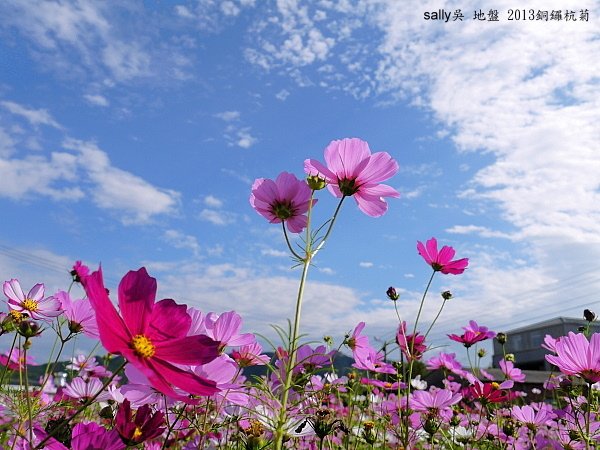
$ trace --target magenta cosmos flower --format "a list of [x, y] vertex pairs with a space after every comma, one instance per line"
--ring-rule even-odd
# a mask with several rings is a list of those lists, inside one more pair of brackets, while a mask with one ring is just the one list
[[186, 310], [186, 305], [177, 305], [173, 299], [165, 299], [155, 303], [155, 297], [157, 286], [156, 279], [149, 276], [145, 268], [136, 271], [130, 271], [123, 278], [118, 286], [119, 315], [110, 300], [104, 285], [101, 269], [84, 278], [83, 284], [92, 305], [95, 310], [100, 338], [103, 345], [110, 353], [120, 354], [144, 374], [154, 388], [170, 397], [185, 401], [191, 401], [188, 397], [178, 395], [173, 388], [173, 385], [191, 394], [205, 396], [212, 395], [218, 390], [214, 382], [178, 368], [173, 364], [190, 365], [198, 365], [208, 363], [219, 355], [219, 343], [204, 335], [186, 336], [191, 324], [191, 319]]
[[555, 349], [556, 355], [546, 355], [545, 357], [548, 362], [557, 366], [563, 374], [578, 376], [584, 379], [588, 382], [593, 383], [600, 381], [600, 333], [594, 333], [588, 341], [584, 334], [569, 332], [567, 336], [560, 337], [555, 343]]
[[[299, 233], [307, 226], [307, 218], [305, 214], [308, 210], [311, 202], [312, 191], [305, 181], [298, 180], [295, 175], [287, 172], [282, 172], [275, 181], [268, 179], [261, 178], [256, 180], [253, 185], [250, 198], [250, 203], [254, 209], [271, 223], [278, 223], [285, 222], [289, 231], [293, 233]], [[313, 199], [313, 205], [317, 202]]]
[[419, 241], [417, 243], [417, 248], [418, 252], [428, 264], [432, 267], [434, 271], [440, 271], [445, 274], [454, 274], [454, 275], [463, 273], [468, 265], [468, 258], [465, 258], [457, 260], [452, 260], [455, 254], [455, 250], [451, 247], [447, 246], [443, 246], [438, 252], [437, 241], [434, 237], [426, 241], [426, 245]]
[[372, 217], [379, 217], [387, 211], [387, 204], [383, 197], [400, 197], [399, 193], [391, 187], [380, 183], [390, 178], [397, 173], [399, 167], [396, 161], [386, 152], [371, 153], [367, 142], [356, 138], [335, 140], [330, 143], [325, 150], [324, 155], [326, 166], [316, 160], [308, 159], [304, 162], [305, 172], [310, 175], [317, 175], [325, 179], [328, 185], [328, 189], [337, 197], [353, 196], [360, 210]]
[[448, 337], [452, 340], [462, 343], [466, 348], [468, 348], [475, 344], [475, 343], [494, 338], [497, 334], [495, 332], [491, 331], [485, 326], [480, 326], [474, 321], [472, 319], [467, 327], [463, 327], [464, 333], [459, 336], [455, 334], [449, 334]]
[[44, 285], [38, 283], [25, 295], [17, 279], [12, 279], [9, 281], [4, 282], [3, 289], [4, 293], [8, 299], [8, 306], [12, 313], [26, 314], [31, 318], [37, 320], [41, 319], [43, 320], [55, 317], [62, 313], [60, 301], [52, 296], [44, 298]]

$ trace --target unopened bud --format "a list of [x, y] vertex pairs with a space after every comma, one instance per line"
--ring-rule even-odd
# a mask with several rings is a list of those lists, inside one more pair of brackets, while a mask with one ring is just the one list
[[306, 180], [306, 181], [308, 185], [313, 191], [320, 190], [326, 187], [326, 180], [322, 178], [317, 175], [309, 175]]
[[397, 301], [398, 300], [400, 295], [399, 295], [394, 287], [389, 287], [386, 292], [387, 296], [393, 301]]
[[507, 336], [505, 333], [499, 332], [501, 333], [497, 333], [496, 338], [499, 344], [504, 345], [507, 341]]
[[509, 353], [505, 355], [505, 360], [511, 362], [515, 362], [515, 355], [511, 353]]
[[478, 356], [479, 358], [483, 358], [486, 354], [486, 350], [484, 348], [480, 348], [478, 351]]
[[39, 335], [42, 331], [40, 326], [35, 321], [31, 320], [23, 320], [18, 326], [17, 330], [20, 335], [26, 338], [30, 338]]
[[452, 293], [448, 290], [441, 292], [441, 295], [444, 300], [449, 300], [453, 297]]
[[595, 313], [588, 309], [585, 309], [583, 314], [586, 321], [587, 320], [588, 322], [592, 322], [594, 321], [596, 317]]

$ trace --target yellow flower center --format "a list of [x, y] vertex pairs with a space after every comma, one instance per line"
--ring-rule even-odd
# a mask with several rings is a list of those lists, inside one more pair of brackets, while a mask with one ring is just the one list
[[23, 315], [20, 311], [12, 310], [11, 309], [10, 314], [15, 322], [18, 323], [22, 321], [23, 319]]
[[136, 426], [136, 427], [132, 436], [132, 440], [138, 440], [142, 435], [143, 434], [139, 426]]
[[27, 310], [32, 312], [36, 312], [38, 309], [38, 302], [32, 299], [26, 298], [22, 303], [23, 308]]
[[494, 390], [498, 390], [500, 387], [499, 383], [495, 382], [493, 382], [492, 381], [491, 386]]
[[143, 358], [149, 358], [155, 355], [155, 347], [152, 343], [146, 336], [142, 335], [137, 335], [133, 337], [131, 342], [131, 346], [136, 354]]

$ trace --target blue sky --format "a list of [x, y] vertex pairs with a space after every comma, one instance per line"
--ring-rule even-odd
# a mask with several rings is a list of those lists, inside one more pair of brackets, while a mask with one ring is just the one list
[[[269, 324], [283, 325], [291, 317], [299, 272], [292, 269], [280, 231], [253, 211], [247, 201], [253, 179], [290, 171], [301, 177], [305, 158], [320, 159], [330, 140], [357, 136], [369, 142], [372, 151], [387, 151], [400, 163], [400, 172], [388, 183], [401, 192], [401, 199], [390, 199], [388, 214], [376, 220], [362, 215], [351, 200], [345, 204], [333, 234], [310, 273], [302, 329], [313, 339], [329, 333], [339, 339], [362, 319], [370, 335], [390, 339], [398, 323], [385, 291], [391, 284], [403, 292], [398, 309], [411, 324], [430, 271], [415, 252], [416, 241], [435, 236], [472, 262], [465, 276], [436, 278], [424, 312], [424, 325], [436, 315], [440, 291], [451, 288], [455, 295], [430, 338], [435, 346], [446, 345], [445, 333], [455, 333], [472, 318], [498, 332], [559, 315], [579, 317], [584, 307], [598, 308], [600, 256], [600, 70], [599, 7], [597, 2], [531, 1], [523, 8], [589, 10], [589, 22], [511, 22], [506, 19], [511, 2], [499, 0], [492, 6], [500, 12], [499, 23], [472, 21], [472, 11], [490, 6], [481, 2], [311, 1], [259, 1], [119, 2], [36, 2], [9, 0], [0, 4], [0, 274], [4, 279], [19, 278], [26, 288], [43, 281], [49, 294], [68, 285], [68, 270], [78, 258], [93, 267], [101, 263], [112, 288], [126, 271], [144, 265], [158, 279], [160, 294], [208, 311], [237, 310], [245, 319], [245, 330], [273, 336]], [[465, 21], [442, 23], [422, 20], [424, 11], [463, 9]], [[324, 221], [335, 207], [334, 199], [322, 191], [315, 214]]]

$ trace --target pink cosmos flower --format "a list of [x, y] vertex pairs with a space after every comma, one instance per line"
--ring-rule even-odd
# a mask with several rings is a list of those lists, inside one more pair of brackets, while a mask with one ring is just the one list
[[80, 283], [82, 279], [89, 275], [89, 268], [80, 261], [78, 261], [80, 260], [76, 261], [70, 273], [73, 278], [74, 283], [75, 282], [79, 282]]
[[468, 326], [462, 329], [466, 331], [461, 335], [459, 336], [455, 334], [449, 334], [448, 337], [454, 341], [462, 343], [467, 349], [476, 343], [495, 337], [496, 333], [488, 330], [488, 328], [483, 326], [479, 326], [475, 321], [471, 320]]
[[[234, 311], [229, 311], [219, 314], [213, 312], [209, 313], [204, 317], [200, 326], [201, 333], [219, 342], [219, 350], [223, 351], [226, 346], [231, 346], [233, 347], [252, 344], [255, 340], [254, 334], [248, 333], [241, 334], [242, 320], [240, 315]], [[194, 308], [188, 308], [188, 314], [190, 309]], [[202, 317], [201, 312], [199, 317]]]
[[[71, 438], [70, 450], [95, 450], [99, 449], [106, 450], [125, 450], [126, 447], [121, 438], [116, 430], [108, 430], [94, 422], [88, 423], [79, 423], [73, 427]], [[47, 450], [68, 450], [70, 449], [53, 438], [50, 438], [43, 448]], [[36, 436], [40, 441], [47, 436], [46, 432], [36, 427], [35, 432]], [[26, 448], [32, 448], [30, 445]]]
[[444, 369], [454, 373], [458, 372], [462, 373], [462, 366], [456, 359], [456, 353], [441, 353], [436, 356], [431, 358], [427, 361], [426, 366], [428, 370]]
[[349, 338], [345, 342], [354, 354], [358, 353], [365, 352], [366, 349], [370, 348], [368, 336], [361, 334], [365, 326], [365, 322], [360, 322], [355, 328]]
[[17, 279], [12, 279], [9, 281], [4, 282], [3, 289], [4, 293], [8, 299], [8, 306], [11, 310], [19, 313], [26, 314], [31, 318], [37, 320], [41, 319], [44, 320], [58, 316], [62, 313], [59, 300], [51, 296], [44, 299], [44, 285], [38, 283], [25, 295]]
[[29, 355], [27, 355], [27, 359], [25, 360], [24, 354], [21, 350], [17, 348], [13, 348], [12, 351], [0, 354], [0, 365], [6, 366], [10, 370], [16, 371], [24, 368], [25, 364], [30, 365], [35, 365], [34, 359]]
[[83, 283], [87, 294], [96, 313], [101, 342], [109, 352], [122, 355], [145, 375], [153, 387], [168, 396], [184, 401], [191, 402], [188, 397], [177, 394], [172, 387], [175, 386], [191, 394], [204, 396], [214, 394], [217, 390], [214, 382], [202, 378], [195, 374], [178, 368], [173, 364], [196, 365], [208, 363], [217, 357], [219, 343], [204, 335], [186, 336], [191, 324], [191, 317], [187, 314], [185, 305], [178, 305], [171, 299], [165, 299], [155, 303], [157, 284], [155, 279], [149, 276], [144, 267], [136, 271], [130, 271], [121, 280], [118, 290], [119, 304], [121, 315], [119, 315], [110, 300], [104, 286], [101, 268], [84, 279]]
[[448, 390], [433, 387], [428, 391], [416, 391], [412, 393], [409, 402], [409, 407], [415, 411], [427, 413], [434, 416], [439, 416], [449, 420], [452, 416], [452, 411], [451, 406], [456, 404], [462, 399], [462, 395]]
[[514, 367], [514, 363], [513, 362], [502, 359], [499, 363], [500, 368], [504, 375], [506, 379], [515, 381], [516, 382], [525, 382], [526, 377], [520, 369]]
[[395, 374], [396, 370], [392, 365], [385, 362], [383, 353], [377, 351], [370, 346], [359, 353], [355, 353], [354, 356], [355, 362], [351, 365], [358, 369], [381, 373]]
[[[300, 233], [307, 225], [307, 212], [311, 203], [312, 191], [306, 182], [297, 179], [295, 175], [287, 172], [282, 172], [275, 181], [268, 179], [260, 178], [254, 181], [250, 198], [250, 203], [254, 209], [271, 223], [278, 223], [285, 222], [289, 231], [293, 233]], [[314, 199], [312, 205], [316, 203]]]
[[426, 245], [419, 241], [417, 243], [417, 248], [418, 252], [428, 264], [432, 267], [434, 271], [440, 271], [445, 274], [462, 274], [468, 265], [468, 258], [465, 258], [457, 260], [452, 260], [455, 254], [455, 250], [451, 247], [444, 245], [438, 253], [437, 245], [437, 241], [434, 237], [426, 241]]
[[130, 401], [131, 406], [136, 409], [146, 404], [160, 405], [165, 397], [158, 391], [149, 385], [147, 377], [134, 366], [129, 365], [125, 369], [125, 374], [129, 383], [120, 387], [120, 392], [123, 397]]
[[557, 416], [552, 412], [552, 408], [550, 405], [542, 404], [536, 404], [537, 410], [531, 405], [517, 406], [513, 406], [511, 410], [511, 414], [513, 418], [525, 425], [533, 427], [538, 427], [547, 424]]
[[419, 334], [419, 333], [407, 335], [406, 328], [406, 322], [402, 321], [401, 325], [400, 325], [396, 334], [396, 340], [402, 352], [408, 360], [418, 360], [422, 358], [423, 354], [427, 349], [427, 345], [425, 343], [425, 336]]
[[355, 138], [340, 140], [334, 140], [326, 148], [324, 154], [326, 166], [318, 161], [311, 159], [305, 160], [304, 164], [305, 172], [310, 175], [317, 175], [325, 179], [332, 194], [339, 198], [347, 196], [353, 196], [360, 210], [372, 217], [379, 217], [387, 211], [387, 204], [383, 197], [399, 197], [399, 193], [389, 186], [380, 183], [390, 178], [397, 173], [399, 167], [396, 161], [386, 152], [371, 153], [367, 142]]
[[582, 378], [591, 383], [595, 383], [600, 381], [600, 333], [594, 333], [588, 341], [584, 334], [569, 332], [568, 335], [560, 338], [554, 344], [556, 355], [546, 355], [545, 357], [548, 362], [557, 366], [564, 374], [577, 376]]
[[65, 316], [69, 322], [69, 330], [73, 333], [77, 333], [82, 332], [88, 336], [95, 339], [99, 339], [98, 329], [95, 312], [90, 303], [89, 299], [82, 299], [72, 300], [67, 292], [63, 291], [59, 291], [54, 295], [61, 303], [61, 307], [64, 311]]
[[241, 368], [258, 365], [265, 365], [270, 362], [270, 357], [263, 353], [262, 347], [257, 341], [250, 344], [240, 346], [239, 349], [233, 351], [231, 356]]
[[[84, 401], [93, 397], [102, 391], [104, 387], [102, 382], [97, 378], [92, 378], [86, 379], [79, 377], [75, 377], [64, 389], [63, 393], [72, 398]], [[99, 402], [108, 398], [108, 393], [102, 393], [95, 399]]]
[[79, 354], [71, 359], [71, 364], [66, 365], [66, 369], [72, 370], [78, 373], [82, 378], [86, 379], [90, 377], [100, 378], [103, 377], [108, 377], [112, 374], [103, 366], [99, 365], [94, 356], [87, 356], [83, 354]]

